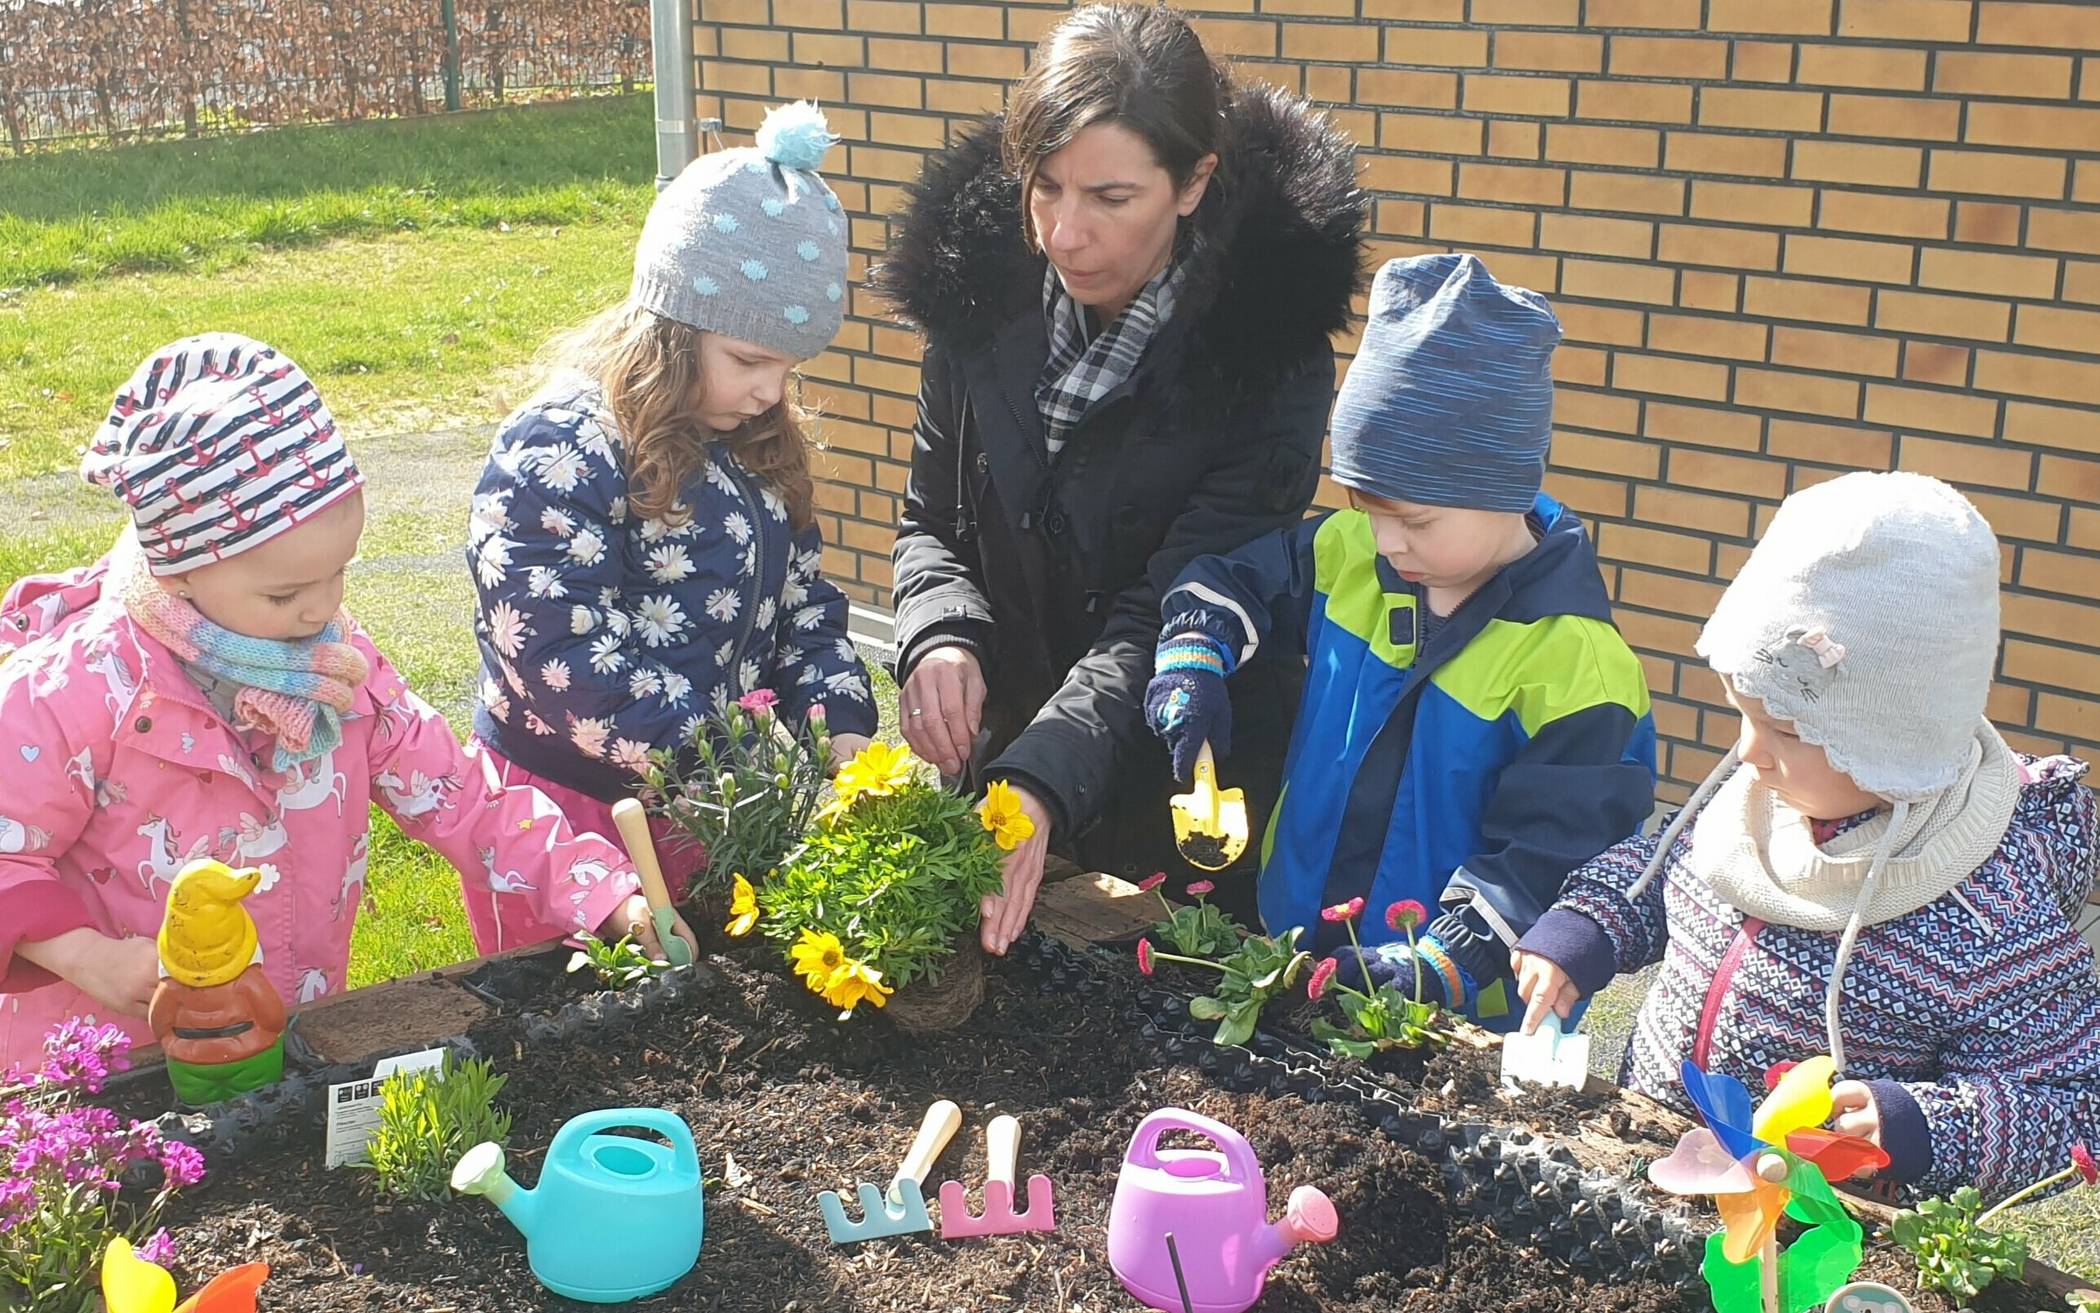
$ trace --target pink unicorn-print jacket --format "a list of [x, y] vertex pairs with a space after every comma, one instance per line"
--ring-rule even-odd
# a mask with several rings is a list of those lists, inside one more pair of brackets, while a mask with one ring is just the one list
[[[98, 1011], [91, 998], [15, 953], [16, 946], [85, 926], [116, 938], [158, 933], [168, 883], [187, 862], [207, 857], [263, 871], [262, 884], [244, 903], [259, 928], [265, 972], [290, 1006], [341, 991], [366, 872], [371, 802], [386, 809], [410, 837], [431, 845], [458, 869], [477, 945], [484, 953], [506, 948], [504, 924], [595, 929], [639, 884], [621, 850], [597, 835], [574, 833], [558, 807], [535, 788], [504, 785], [491, 756], [463, 745], [354, 624], [348, 637], [371, 663], [336, 748], [288, 775], [272, 771], [273, 740], [228, 726], [170, 652], [133, 623], [114, 596], [100, 597], [105, 562], [65, 576], [23, 579], [0, 605], [0, 1021], [0, 1067], [36, 1056], [45, 1030], [64, 1018]], [[143, 1020], [103, 1016], [147, 1043]]]

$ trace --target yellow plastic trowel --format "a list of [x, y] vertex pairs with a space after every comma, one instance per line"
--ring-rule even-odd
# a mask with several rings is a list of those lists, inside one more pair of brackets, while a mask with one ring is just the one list
[[1207, 740], [1200, 748], [1193, 770], [1193, 791], [1170, 798], [1177, 847], [1184, 860], [1197, 869], [1217, 872], [1231, 866], [1244, 852], [1250, 835], [1243, 789], [1217, 790], [1213, 752]]

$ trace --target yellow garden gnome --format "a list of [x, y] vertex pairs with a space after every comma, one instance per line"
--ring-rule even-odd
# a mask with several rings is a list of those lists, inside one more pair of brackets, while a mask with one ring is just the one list
[[281, 998], [262, 972], [258, 930], [241, 902], [260, 885], [260, 870], [234, 871], [219, 861], [191, 862], [173, 880], [158, 944], [162, 976], [151, 1002], [147, 1019], [160, 1044], [176, 1095], [193, 1106], [220, 1101], [280, 1080], [283, 1073], [283, 1035], [287, 1017]]

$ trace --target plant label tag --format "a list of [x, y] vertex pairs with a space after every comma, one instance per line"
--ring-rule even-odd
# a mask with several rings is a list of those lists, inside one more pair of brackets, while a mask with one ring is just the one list
[[382, 1091], [387, 1079], [396, 1074], [429, 1070], [442, 1079], [442, 1065], [445, 1049], [437, 1048], [380, 1060], [371, 1078], [330, 1085], [328, 1093], [325, 1150], [325, 1167], [330, 1170], [365, 1161], [369, 1142], [379, 1125]]

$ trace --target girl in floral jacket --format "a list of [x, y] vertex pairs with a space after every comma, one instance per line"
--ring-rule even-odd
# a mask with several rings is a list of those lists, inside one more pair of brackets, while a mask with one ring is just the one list
[[[514, 779], [537, 783], [583, 824], [606, 823], [611, 803], [636, 791], [649, 751], [687, 746], [705, 713], [762, 688], [778, 692], [780, 713], [794, 724], [823, 707], [841, 760], [863, 747], [877, 724], [866, 672], [847, 635], [847, 599], [824, 578], [805, 438], [784, 389], [793, 367], [826, 348], [841, 323], [846, 259], [841, 206], [815, 170], [832, 140], [815, 108], [800, 103], [771, 112], [753, 148], [723, 150], [694, 162], [657, 198], [641, 238], [630, 296], [549, 348], [555, 376], [502, 426], [475, 494], [468, 558], [478, 591], [482, 681], [474, 727]], [[665, 855], [674, 888], [691, 867], [676, 850]]]
[[230, 334], [209, 334], [163, 347], [125, 385], [87, 454], [82, 472], [129, 505], [132, 525], [109, 556], [74, 574], [19, 580], [0, 604], [0, 747], [7, 789], [0, 796], [0, 1070], [35, 1053], [48, 1027], [73, 1015], [96, 1014], [141, 1040], [158, 970], [155, 940], [171, 880], [190, 862], [208, 858], [263, 872], [245, 906], [258, 927], [264, 975], [289, 1004], [340, 991], [367, 868], [369, 804], [376, 802], [461, 871], [469, 913], [489, 950], [522, 942], [494, 938], [502, 903], [518, 903], [559, 934], [649, 922], [625, 855], [596, 835], [578, 834], [545, 795], [501, 783], [493, 760], [461, 743], [341, 610], [345, 573], [364, 525], [362, 481], [308, 377], [270, 347]]

